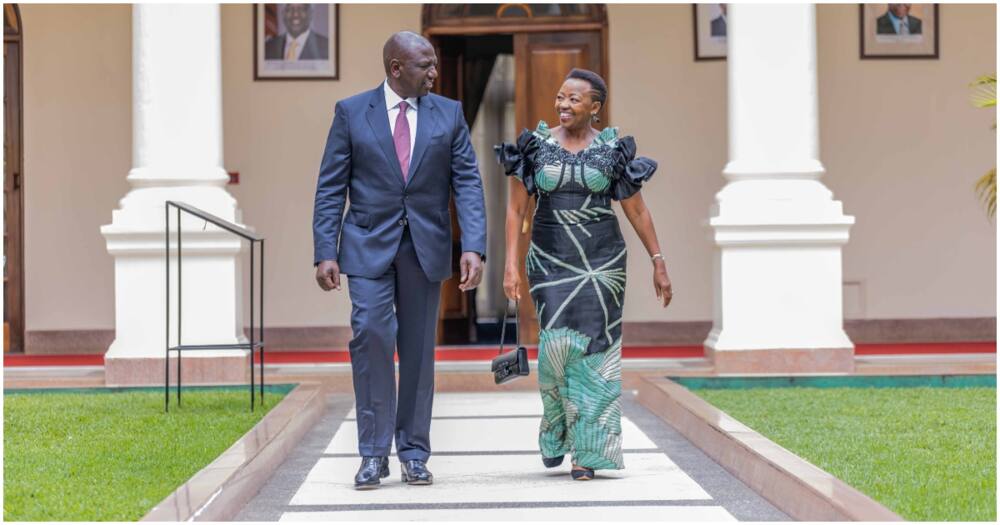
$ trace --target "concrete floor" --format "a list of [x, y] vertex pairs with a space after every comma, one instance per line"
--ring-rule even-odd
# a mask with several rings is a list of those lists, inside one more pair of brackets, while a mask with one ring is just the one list
[[326, 414], [236, 519], [250, 521], [504, 521], [511, 520], [578, 521], [769, 521], [790, 519], [741, 483], [671, 428], [634, 401], [630, 391], [624, 397], [623, 433], [626, 469], [621, 471], [599, 471], [597, 480], [577, 483], [569, 478], [569, 463], [554, 469], [543, 468], [537, 450], [537, 432], [542, 406], [537, 392], [466, 393], [450, 392], [436, 394], [431, 439], [434, 452], [427, 466], [436, 475], [433, 486], [408, 486], [400, 482], [398, 460], [390, 458], [390, 476], [377, 491], [354, 491], [352, 479], [359, 463], [356, 451], [356, 426], [351, 395], [331, 394]]

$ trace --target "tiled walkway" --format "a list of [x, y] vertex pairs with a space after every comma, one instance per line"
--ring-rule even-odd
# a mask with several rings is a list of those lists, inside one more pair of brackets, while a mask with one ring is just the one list
[[409, 486], [401, 483], [397, 458], [390, 458], [390, 476], [377, 491], [354, 491], [353, 476], [359, 463], [356, 440], [356, 424], [350, 396], [332, 396], [329, 411], [237, 519], [268, 521], [373, 521], [418, 520], [450, 521], [551, 520], [697, 521], [782, 520], [789, 519], [718, 466], [668, 426], [626, 396], [623, 423], [626, 469], [622, 471], [599, 471], [597, 480], [577, 483], [569, 478], [569, 462], [555, 469], [544, 469], [538, 456], [537, 431], [542, 408], [538, 393], [438, 393], [435, 399], [431, 441], [434, 451], [428, 466], [436, 478], [432, 486]]

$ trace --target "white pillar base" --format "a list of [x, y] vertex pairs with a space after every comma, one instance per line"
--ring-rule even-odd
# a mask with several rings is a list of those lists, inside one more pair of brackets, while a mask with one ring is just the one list
[[[176, 199], [206, 210], [214, 215], [233, 220], [239, 213], [231, 196], [221, 187], [183, 187], [139, 188], [129, 193], [122, 201], [122, 209], [114, 211], [114, 223], [101, 227], [109, 252], [115, 259], [116, 313], [116, 338], [105, 356], [105, 376], [107, 385], [163, 384], [163, 361], [167, 344], [165, 262], [164, 201]], [[184, 344], [235, 344], [248, 342], [243, 333], [243, 298], [249, 283], [242, 269], [247, 250], [239, 238], [182, 211], [182, 335]], [[192, 381], [230, 383], [250, 379], [245, 371], [248, 352], [243, 350], [206, 351], [194, 350], [185, 353], [182, 375]], [[178, 299], [178, 269], [176, 255], [176, 209], [171, 209], [170, 346], [177, 345]], [[231, 364], [222, 366], [212, 360]]]
[[720, 192], [710, 224], [714, 231], [715, 253], [715, 299], [714, 326], [705, 343], [707, 354], [712, 357], [717, 373], [768, 373], [853, 372], [853, 345], [843, 329], [842, 304], [841, 250], [854, 219], [842, 214], [840, 202], [832, 200], [827, 189], [816, 180], [773, 180], [740, 180], [729, 184]]
[[[227, 351], [229, 355], [207, 355], [203, 352], [186, 352], [181, 361], [181, 374], [183, 386], [206, 385], [240, 385], [249, 384], [250, 378], [248, 351]], [[140, 386], [163, 386], [165, 377], [164, 357], [105, 357], [105, 384], [109, 387]], [[177, 362], [176, 353], [172, 353], [170, 360], [169, 375], [169, 383], [172, 389], [177, 386]], [[259, 371], [255, 368], [255, 375]], [[255, 381], [260, 381], [258, 376]]]

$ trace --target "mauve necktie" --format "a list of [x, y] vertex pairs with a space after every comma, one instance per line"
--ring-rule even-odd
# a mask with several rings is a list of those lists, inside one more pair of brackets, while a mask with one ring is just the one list
[[393, 136], [394, 145], [402, 173], [404, 182], [406, 182], [410, 160], [410, 131], [408, 121], [406, 116], [408, 105], [407, 101], [403, 101], [398, 104], [399, 112], [396, 121]]

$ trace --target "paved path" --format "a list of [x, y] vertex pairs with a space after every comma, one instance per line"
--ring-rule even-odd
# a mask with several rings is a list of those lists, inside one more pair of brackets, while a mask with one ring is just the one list
[[622, 471], [599, 471], [595, 481], [579, 482], [570, 480], [568, 461], [556, 469], [543, 468], [537, 450], [537, 433], [542, 407], [538, 393], [440, 393], [436, 395], [431, 440], [434, 452], [428, 466], [436, 478], [432, 486], [407, 486], [401, 482], [398, 460], [390, 458], [390, 475], [376, 491], [354, 491], [352, 478], [358, 466], [353, 397], [341, 395], [331, 396], [328, 412], [236, 519], [259, 521], [389, 521], [404, 520], [465, 521], [525, 520], [622, 521], [758, 521], [790, 519], [722, 469], [671, 428], [626, 395], [624, 401], [623, 433], [626, 469]]

